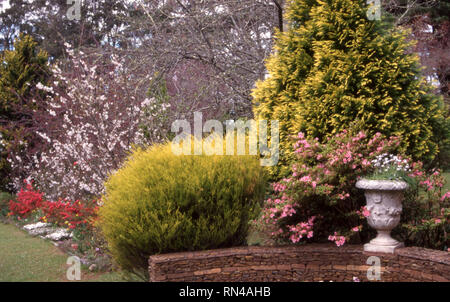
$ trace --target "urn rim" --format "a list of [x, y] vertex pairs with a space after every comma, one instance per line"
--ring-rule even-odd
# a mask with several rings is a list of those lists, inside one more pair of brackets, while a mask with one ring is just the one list
[[356, 186], [357, 188], [367, 190], [380, 190], [401, 191], [406, 190], [409, 186], [405, 181], [399, 180], [375, 180], [365, 179], [361, 179], [357, 181]]

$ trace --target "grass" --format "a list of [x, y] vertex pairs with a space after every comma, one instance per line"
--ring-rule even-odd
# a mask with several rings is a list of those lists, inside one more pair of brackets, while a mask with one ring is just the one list
[[445, 176], [446, 182], [446, 183], [444, 187], [443, 188], [443, 193], [450, 191], [450, 171], [448, 172], [443, 173], [444, 178]]
[[[0, 282], [62, 282], [67, 281], [66, 277], [66, 273], [68, 266], [66, 263], [68, 256], [61, 251], [50, 242], [37, 238], [32, 237], [23, 231], [12, 225], [0, 223]], [[123, 281], [121, 277], [118, 273], [93, 273], [86, 271], [81, 271], [81, 281], [98, 282], [112, 282]]]

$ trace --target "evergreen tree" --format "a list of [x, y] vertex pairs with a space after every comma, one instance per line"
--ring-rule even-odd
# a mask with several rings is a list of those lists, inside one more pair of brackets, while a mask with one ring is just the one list
[[13, 149], [21, 148], [25, 148], [29, 134], [26, 129], [32, 125], [32, 115], [38, 104], [33, 102], [36, 90], [35, 87], [38, 83], [45, 84], [49, 74], [47, 61], [48, 57], [45, 52], [37, 49], [37, 44], [30, 36], [20, 35], [16, 40], [14, 44], [14, 50], [7, 50], [0, 54], [0, 133], [1, 137], [0, 160], [0, 176], [2, 181], [0, 184], [4, 189], [8, 181], [9, 165], [7, 159]]
[[351, 127], [355, 130], [364, 129], [370, 136], [378, 132], [386, 136], [401, 136], [403, 140], [399, 150], [407, 152], [415, 158], [428, 161], [434, 158], [439, 150], [439, 141], [449, 136], [445, 129], [444, 110], [442, 100], [430, 93], [431, 88], [421, 76], [417, 55], [407, 52], [412, 44], [406, 40], [407, 34], [393, 29], [392, 24], [367, 18], [367, 4], [361, 0], [293, 0], [288, 2], [286, 17], [289, 23], [287, 31], [277, 33], [274, 53], [267, 61], [268, 76], [266, 80], [258, 82], [253, 92], [254, 102], [254, 113], [257, 119], [270, 120], [280, 120], [280, 164], [272, 172], [280, 176], [286, 175], [292, 155], [292, 141], [289, 137], [304, 131], [308, 137], [318, 137], [322, 142], [332, 135]]
[[31, 92], [36, 84], [40, 82], [43, 83], [48, 75], [48, 68], [47, 64], [48, 56], [46, 52], [38, 49], [37, 44], [30, 36], [22, 35], [14, 42], [14, 50], [6, 50], [0, 57], [2, 64], [0, 67], [0, 115], [3, 119], [14, 120], [20, 118], [21, 115], [20, 111], [23, 106], [30, 107], [29, 101], [30, 101]]

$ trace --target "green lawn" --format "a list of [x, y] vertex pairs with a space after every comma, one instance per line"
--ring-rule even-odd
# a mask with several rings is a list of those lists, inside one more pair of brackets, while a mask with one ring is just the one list
[[450, 172], [447, 172], [443, 173], [443, 174], [446, 180], [446, 185], [444, 187], [443, 193], [444, 191], [444, 193], [450, 191]]
[[[37, 238], [33, 238], [23, 231], [14, 226], [0, 223], [0, 282], [32, 282], [36, 281], [45, 282], [49, 281], [54, 282], [60, 282], [67, 281], [66, 276], [66, 271], [68, 267], [66, 263], [68, 256], [58, 249], [50, 242]], [[104, 282], [123, 281], [118, 273], [99, 273], [95, 274], [88, 272], [82, 271], [81, 276], [81, 281], [95, 281]]]

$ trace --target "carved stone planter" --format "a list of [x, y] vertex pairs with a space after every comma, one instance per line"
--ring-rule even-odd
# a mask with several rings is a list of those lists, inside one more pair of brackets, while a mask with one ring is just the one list
[[368, 218], [368, 224], [373, 228], [377, 230], [378, 234], [376, 238], [370, 241], [370, 243], [364, 245], [364, 250], [370, 252], [394, 253], [395, 249], [404, 246], [404, 244], [394, 239], [390, 236], [391, 231], [399, 224], [402, 211], [402, 203], [404, 190], [408, 189], [408, 184], [403, 181], [381, 180], [369, 180], [363, 179], [356, 182], [356, 187], [365, 190], [365, 194], [367, 205], [366, 207], [370, 214]]

